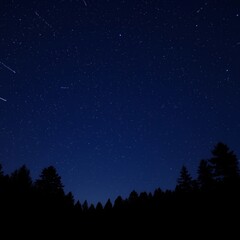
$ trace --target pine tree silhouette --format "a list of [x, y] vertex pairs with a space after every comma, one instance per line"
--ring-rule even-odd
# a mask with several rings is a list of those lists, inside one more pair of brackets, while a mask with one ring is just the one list
[[98, 202], [96, 206], [96, 209], [97, 213], [102, 213], [103, 209], [102, 203], [100, 202]]
[[73, 192], [69, 192], [65, 197], [65, 202], [66, 208], [70, 209], [70, 210], [74, 208], [75, 205], [74, 204], [75, 200], [74, 202], [74, 197], [72, 193]]
[[53, 166], [49, 166], [51, 167], [45, 168], [43, 169], [39, 179], [36, 181], [35, 185], [38, 190], [47, 195], [56, 195], [63, 196], [64, 194], [63, 185], [61, 181], [61, 177], [58, 174], [56, 170]]
[[0, 164], [0, 179], [2, 179], [4, 175], [2, 164]]
[[124, 201], [121, 196], [119, 196], [115, 199], [114, 204], [114, 208], [117, 210], [122, 210], [124, 207]]
[[30, 176], [30, 172], [24, 164], [23, 166], [16, 170], [12, 173], [10, 179], [12, 183], [14, 188], [15, 188], [15, 191], [20, 191], [20, 193], [22, 193], [31, 189], [32, 185], [32, 180]]
[[193, 189], [193, 183], [192, 178], [187, 169], [186, 166], [182, 166], [182, 168], [180, 172], [180, 176], [177, 181], [176, 191], [185, 192], [191, 192]]
[[212, 152], [213, 156], [210, 160], [211, 166], [212, 164], [213, 172], [214, 176], [217, 181], [231, 182], [235, 181], [239, 178], [239, 174], [238, 161], [236, 156], [233, 151], [230, 151], [228, 146], [226, 144], [219, 142], [215, 147]]
[[208, 191], [212, 189], [213, 185], [213, 178], [212, 169], [211, 167], [206, 160], [201, 160], [198, 169], [198, 184], [201, 190], [206, 191]]
[[86, 199], [82, 205], [82, 209], [84, 213], [88, 212], [89, 209], [87, 200]]
[[81, 214], [82, 212], [82, 206], [79, 200], [78, 200], [75, 205], [74, 207], [77, 213], [77, 214]]
[[112, 204], [110, 199], [108, 199], [104, 207], [104, 209], [106, 212], [110, 212], [112, 209]]

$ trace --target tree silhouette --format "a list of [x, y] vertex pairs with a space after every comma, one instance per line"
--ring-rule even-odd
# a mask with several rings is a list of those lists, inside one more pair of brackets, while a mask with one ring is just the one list
[[39, 179], [36, 181], [35, 185], [38, 190], [45, 194], [50, 195], [64, 195], [63, 186], [61, 181], [61, 177], [58, 174], [56, 170], [53, 166], [49, 166], [51, 167], [45, 168], [43, 169]]
[[69, 192], [65, 197], [65, 201], [66, 207], [71, 209], [72, 208], [74, 207], [74, 197], [72, 193], [73, 192]]
[[82, 205], [82, 209], [85, 214], [89, 209], [87, 200], [86, 199]]
[[[74, 206], [74, 198], [71, 192], [65, 195], [61, 179], [55, 168], [51, 166], [43, 169], [39, 178], [33, 186], [29, 170], [24, 166], [16, 170], [10, 176], [6, 175], [5, 176], [0, 163], [0, 210], [2, 219], [12, 216], [11, 221], [11, 225], [17, 225], [25, 216], [31, 222], [36, 223], [40, 218], [45, 220], [35, 226], [43, 228], [47, 226], [55, 232], [60, 233], [69, 226], [71, 227], [69, 232], [77, 232], [81, 225], [81, 235], [90, 225], [92, 229], [99, 229], [101, 224], [103, 231], [115, 228], [116, 232], [129, 227], [133, 230], [133, 221], [139, 227], [147, 228], [147, 226], [153, 226], [157, 217], [160, 226], [175, 226], [179, 226], [180, 221], [184, 223], [184, 227], [191, 228], [192, 223], [196, 224], [200, 217], [210, 216], [209, 221], [218, 223], [224, 219], [226, 213], [230, 222], [232, 218], [232, 213], [236, 219], [240, 213], [238, 209], [240, 198], [238, 167], [237, 156], [224, 144], [218, 143], [213, 151], [213, 156], [209, 161], [201, 160], [198, 169], [198, 175], [197, 180], [192, 178], [185, 166], [182, 166], [175, 191], [156, 189], [153, 194], [144, 192], [139, 193], [132, 191], [127, 199], [123, 200], [121, 196], [117, 196], [113, 207], [109, 198], [104, 207], [99, 201], [95, 208], [92, 203], [88, 208], [88, 202], [84, 201], [83, 206], [78, 200]], [[25, 222], [25, 226], [29, 226]]]
[[135, 203], [138, 199], [138, 194], [134, 189], [130, 194], [128, 199], [130, 203]]
[[211, 167], [206, 160], [201, 160], [198, 169], [198, 184], [201, 190], [210, 190], [212, 188], [213, 184], [213, 178], [212, 169]]
[[30, 193], [32, 188], [32, 180], [30, 176], [30, 172], [24, 164], [23, 166], [13, 172], [10, 177], [10, 184], [12, 188], [12, 193], [14, 196], [14, 198], [22, 199], [26, 200], [30, 197]]
[[147, 209], [149, 206], [149, 197], [147, 193], [145, 192], [141, 192], [139, 196], [139, 203], [141, 208], [143, 209]]
[[101, 202], [98, 202], [96, 206], [96, 210], [99, 214], [100, 213], [103, 211], [103, 207]]
[[30, 209], [32, 208], [32, 196], [33, 198], [32, 189], [32, 180], [30, 176], [30, 172], [24, 164], [23, 166], [16, 170], [11, 174], [9, 178], [5, 178], [5, 189], [4, 191], [6, 196], [5, 197], [5, 201], [6, 206], [8, 206], [9, 211], [13, 211], [17, 213], [18, 213], [19, 217], [22, 213], [23, 214], [27, 217], [28, 213], [31, 213]]
[[95, 212], [95, 208], [93, 204], [90, 204], [90, 207], [88, 209], [89, 213], [93, 214]]
[[6, 189], [6, 177], [4, 175], [3, 169], [1, 163], [0, 166], [0, 201], [3, 199], [1, 199], [5, 193]]
[[114, 204], [114, 208], [118, 210], [119, 210], [123, 209], [124, 205], [124, 201], [121, 196], [119, 196], [115, 199]]
[[177, 181], [176, 191], [185, 192], [191, 192], [193, 189], [193, 183], [192, 178], [187, 169], [186, 166], [182, 166], [182, 168], [180, 172], [180, 176]]
[[13, 172], [10, 178], [14, 185], [22, 189], [30, 189], [32, 185], [32, 180], [30, 176], [30, 172], [24, 164], [23, 166]]
[[156, 199], [157, 201], [160, 200], [162, 198], [163, 192], [160, 188], [158, 188], [154, 191], [153, 198]]
[[82, 211], [82, 206], [79, 200], [78, 200], [75, 205], [74, 207], [77, 213], [80, 214]]
[[4, 175], [3, 169], [1, 163], [0, 165], [0, 193], [3, 191], [4, 181], [5, 176]]
[[238, 160], [234, 152], [229, 150], [228, 146], [220, 142], [215, 147], [212, 152], [213, 156], [210, 160], [211, 166], [212, 164], [213, 172], [214, 176], [217, 181], [231, 182], [236, 180], [239, 176]]
[[111, 211], [112, 207], [112, 204], [110, 199], [108, 199], [104, 207], [104, 210], [108, 212]]
[[3, 169], [1, 163], [0, 165], [0, 179], [2, 179], [4, 175]]

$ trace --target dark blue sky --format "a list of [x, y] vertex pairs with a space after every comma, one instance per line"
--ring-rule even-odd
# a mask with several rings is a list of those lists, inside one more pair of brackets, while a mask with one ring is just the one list
[[76, 199], [82, 201], [86, 199], [90, 202], [106, 201], [109, 196], [113, 200], [119, 195], [125, 197], [134, 189], [138, 191], [152, 191], [157, 187], [174, 189], [181, 166], [185, 164], [194, 177], [200, 159], [211, 157], [210, 151], [218, 141], [223, 141], [239, 155], [240, 113], [239, 109], [240, 95], [240, 2], [236, 0], [187, 1], [169, 0], [73, 0], [69, 1], [51, 0], [36, 1], [2, 0], [0, 10], [0, 160], [7, 174], [24, 164], [28, 166], [34, 179], [39, 176], [42, 168], [53, 165], [57, 168], [67, 191], [72, 191]]

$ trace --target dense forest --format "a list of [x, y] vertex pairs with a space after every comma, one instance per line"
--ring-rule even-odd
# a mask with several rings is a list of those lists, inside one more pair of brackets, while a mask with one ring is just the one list
[[196, 179], [192, 178], [186, 166], [182, 167], [175, 189], [163, 191], [159, 188], [152, 193], [132, 191], [128, 198], [124, 199], [119, 195], [113, 203], [110, 199], [104, 204], [99, 202], [94, 206], [86, 201], [82, 203], [75, 201], [72, 192], [65, 193], [61, 179], [53, 165], [43, 169], [39, 178], [34, 182], [32, 181], [29, 170], [26, 166], [22, 166], [9, 175], [5, 174], [0, 164], [0, 211], [2, 219], [7, 226], [19, 226], [24, 223], [27, 228], [30, 226], [41, 231], [44, 229], [54, 229], [59, 233], [71, 227], [71, 231], [79, 231], [79, 228], [83, 232], [90, 228], [96, 230], [98, 226], [101, 226], [101, 230], [110, 228], [121, 231], [128, 228], [134, 229], [134, 225], [139, 233], [151, 225], [151, 231], [158, 230], [162, 231], [167, 227], [181, 226], [182, 231], [186, 227], [197, 228], [201, 231], [213, 228], [213, 223], [218, 225], [218, 229], [230, 222], [236, 217], [238, 219], [239, 215], [240, 191], [240, 179], [237, 156], [224, 143], [218, 143], [213, 149], [211, 158], [200, 161]]

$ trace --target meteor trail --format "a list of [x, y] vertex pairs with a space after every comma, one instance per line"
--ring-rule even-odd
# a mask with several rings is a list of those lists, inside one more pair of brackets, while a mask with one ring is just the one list
[[82, 0], [85, 6], [87, 7], [87, 4], [85, 0]]
[[35, 15], [39, 17], [38, 18], [46, 24], [49, 28], [53, 29], [53, 28], [42, 16], [41, 17], [37, 11], [35, 11]]
[[1, 64], [10, 71], [14, 73], [15, 75], [16, 73], [16, 71], [15, 71], [11, 68], [2, 62], [0, 62], [0, 64]]
[[4, 101], [5, 103], [7, 100], [1, 97], [0, 96], [0, 100]]

